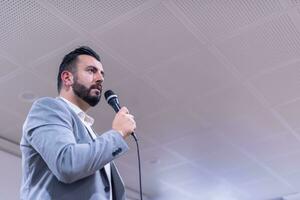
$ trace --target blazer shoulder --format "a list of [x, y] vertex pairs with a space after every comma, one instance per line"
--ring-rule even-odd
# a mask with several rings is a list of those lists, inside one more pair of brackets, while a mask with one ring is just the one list
[[33, 127], [44, 124], [56, 124], [58, 123], [62, 125], [66, 125], [71, 128], [72, 120], [72, 114], [70, 110], [68, 108], [67, 104], [57, 98], [45, 97], [44, 97], [35, 101], [32, 106], [27, 116], [26, 121], [29, 122], [25, 124], [30, 125], [34, 126]]
[[48, 97], [44, 97], [40, 98], [33, 103], [32, 108], [33, 109], [37, 108], [49, 110], [51, 109], [52, 111], [53, 109], [56, 110], [56, 108], [59, 112], [59, 110], [64, 112], [68, 111], [68, 108], [67, 104], [58, 98]]

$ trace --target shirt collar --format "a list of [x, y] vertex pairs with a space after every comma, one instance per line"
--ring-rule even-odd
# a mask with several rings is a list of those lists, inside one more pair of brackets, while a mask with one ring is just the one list
[[69, 105], [70, 108], [77, 114], [79, 118], [90, 126], [92, 126], [94, 122], [94, 119], [90, 116], [88, 115], [83, 111], [76, 105], [71, 102], [63, 97], [59, 96], [59, 98], [60, 98]]

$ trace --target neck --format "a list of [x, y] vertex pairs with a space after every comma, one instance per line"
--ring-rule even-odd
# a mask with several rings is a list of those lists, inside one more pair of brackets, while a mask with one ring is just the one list
[[59, 94], [59, 96], [60, 96], [66, 99], [77, 106], [83, 111], [86, 112], [89, 108], [90, 107], [88, 103], [87, 103], [79, 97], [77, 95], [76, 96], [72, 90], [66, 91], [62, 89]]

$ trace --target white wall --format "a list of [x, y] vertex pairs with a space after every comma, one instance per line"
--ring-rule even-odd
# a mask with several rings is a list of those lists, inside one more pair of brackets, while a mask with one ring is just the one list
[[0, 199], [7, 200], [16, 200], [20, 199], [19, 195], [21, 180], [21, 158], [15, 156], [11, 154], [9, 154], [0, 150]]

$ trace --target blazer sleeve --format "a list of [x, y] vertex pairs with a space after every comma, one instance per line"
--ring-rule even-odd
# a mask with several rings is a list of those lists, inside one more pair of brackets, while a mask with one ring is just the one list
[[128, 145], [118, 132], [111, 130], [102, 134], [93, 141], [81, 144], [77, 144], [73, 133], [72, 124], [72, 118], [69, 110], [57, 102], [57, 100], [49, 98], [43, 98], [34, 103], [30, 111], [24, 124], [24, 135], [26, 139], [44, 160], [49, 168], [59, 181], [66, 183], [71, 183], [73, 182], [91, 175], [108, 163], [120, 156], [128, 150]]

